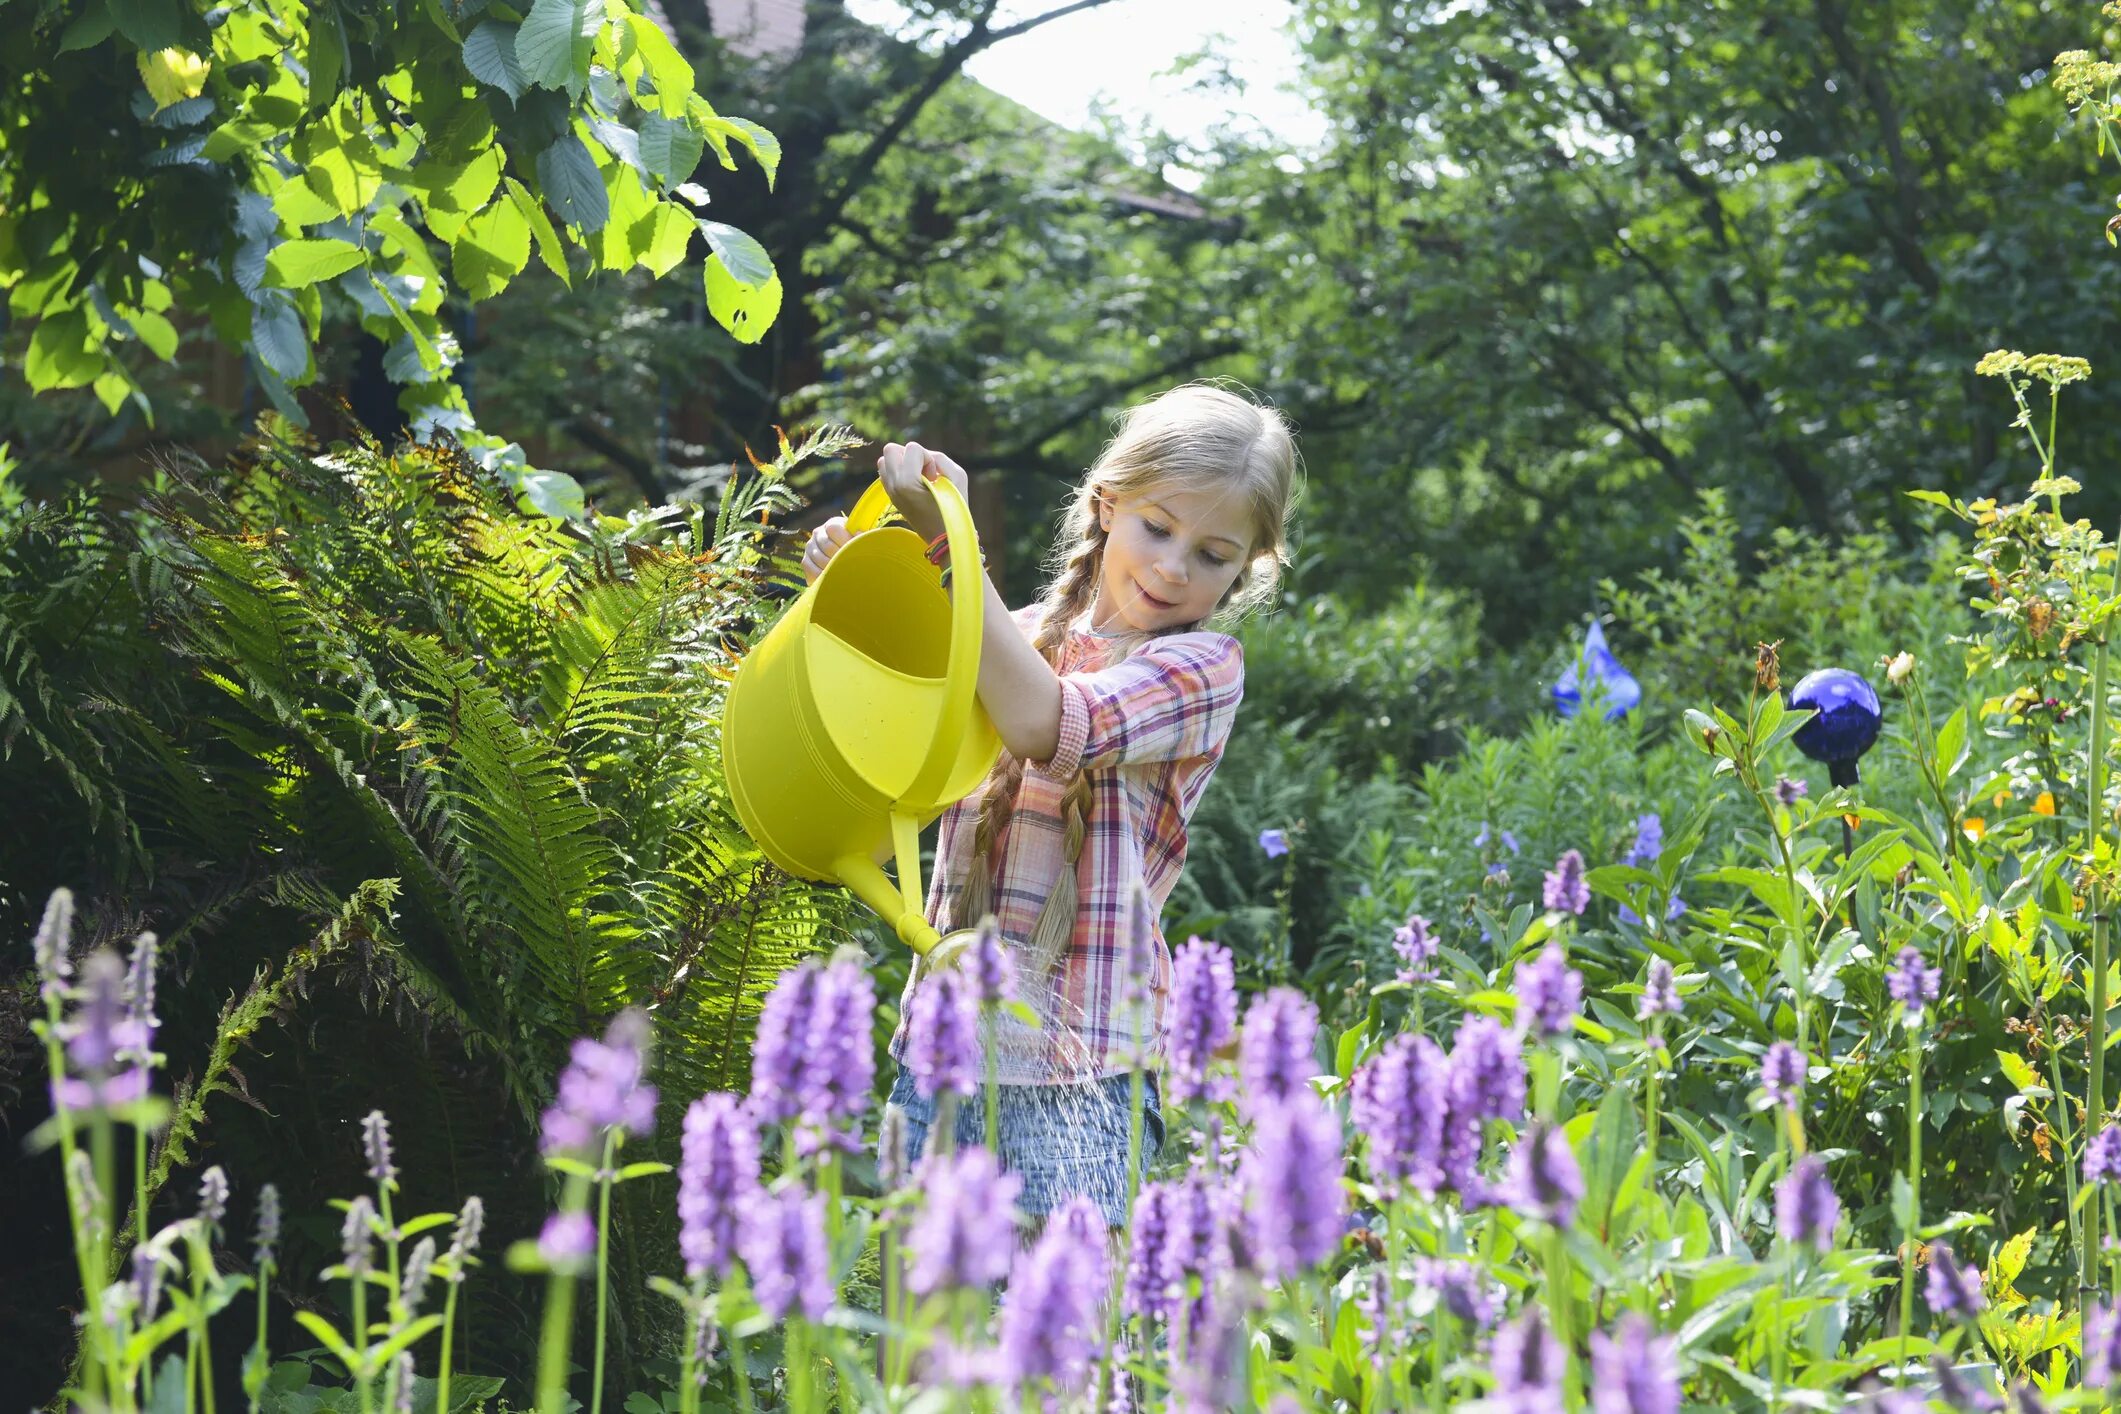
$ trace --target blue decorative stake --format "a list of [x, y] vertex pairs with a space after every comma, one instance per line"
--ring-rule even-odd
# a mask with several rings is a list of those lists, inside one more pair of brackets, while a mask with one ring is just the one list
[[1833, 786], [1854, 786], [1859, 778], [1858, 761], [1878, 739], [1883, 714], [1877, 693], [1862, 676], [1848, 669], [1826, 668], [1805, 675], [1790, 692], [1789, 707], [1817, 713], [1794, 733], [1793, 741], [1806, 756], [1827, 765]]

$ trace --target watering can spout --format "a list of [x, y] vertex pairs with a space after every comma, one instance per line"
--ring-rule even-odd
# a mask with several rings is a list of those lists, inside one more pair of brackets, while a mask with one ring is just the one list
[[[772, 862], [797, 878], [844, 884], [879, 914], [915, 953], [929, 953], [940, 937], [926, 919], [920, 879], [918, 829], [975, 788], [997, 758], [1001, 742], [976, 697], [984, 601], [977, 541], [969, 509], [953, 484], [931, 481], [946, 529], [953, 578], [965, 591], [948, 594], [918, 535], [876, 523], [889, 502], [880, 483], [869, 488], [848, 517], [855, 534], [740, 665], [723, 708], [722, 749], [725, 773], [740, 822]], [[876, 861], [888, 852], [897, 859], [896, 885]]]

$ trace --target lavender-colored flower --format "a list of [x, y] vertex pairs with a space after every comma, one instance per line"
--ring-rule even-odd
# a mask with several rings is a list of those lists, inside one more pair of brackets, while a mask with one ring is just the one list
[[1293, 1276], [1324, 1259], [1338, 1246], [1344, 1229], [1343, 1144], [1340, 1120], [1321, 1100], [1306, 1091], [1262, 1108], [1256, 1120], [1252, 1144], [1244, 1159], [1252, 1248], [1259, 1271], [1272, 1279]]
[[159, 1243], [151, 1241], [134, 1246], [131, 1256], [133, 1299], [139, 1310], [142, 1327], [153, 1323], [158, 1311], [164, 1253]]
[[1786, 808], [1794, 805], [1797, 800], [1804, 798], [1808, 795], [1808, 783], [1802, 780], [1783, 776], [1778, 778], [1773, 788], [1773, 792], [1777, 801]]
[[1931, 1245], [1926, 1297], [1930, 1306], [1939, 1316], [1969, 1320], [1979, 1315], [1985, 1303], [1979, 1274], [1960, 1265], [1950, 1245], [1942, 1242]]
[[70, 948], [74, 901], [70, 891], [62, 887], [55, 889], [49, 897], [39, 927], [33, 939], [33, 954], [40, 981], [40, 997], [48, 1002], [56, 992], [64, 989], [73, 975]]
[[1166, 1277], [1176, 1185], [1162, 1181], [1145, 1184], [1138, 1192], [1134, 1206], [1128, 1262], [1123, 1290], [1124, 1310], [1153, 1320], [1170, 1316], [1170, 1292]]
[[1260, 832], [1258, 843], [1269, 859], [1281, 857], [1289, 853], [1290, 849], [1285, 832], [1280, 829], [1265, 829]]
[[595, 1224], [586, 1212], [559, 1211], [549, 1215], [541, 1230], [536, 1244], [539, 1255], [552, 1267], [562, 1270], [578, 1270], [594, 1256], [597, 1248], [597, 1233]]
[[556, 1101], [542, 1116], [542, 1151], [547, 1154], [569, 1154], [597, 1160], [606, 1132], [622, 1129], [639, 1137], [652, 1131], [657, 1090], [642, 1083], [650, 1028], [646, 1015], [637, 1008], [628, 1008], [613, 1019], [602, 1042], [580, 1037], [572, 1044], [570, 1064], [561, 1071]]
[[2103, 1127], [2087, 1142], [2082, 1160], [2084, 1181], [2089, 1184], [2121, 1182], [2121, 1125], [2109, 1123]]
[[198, 1216], [203, 1226], [210, 1231], [219, 1228], [225, 1218], [230, 1194], [229, 1182], [223, 1169], [217, 1164], [205, 1170], [201, 1177]]
[[1448, 1087], [1449, 1107], [1444, 1124], [1441, 1164], [1446, 1182], [1469, 1203], [1485, 1202], [1488, 1189], [1478, 1172], [1486, 1120], [1496, 1119], [1515, 1121], [1522, 1116], [1525, 1100], [1525, 1069], [1517, 1041], [1491, 1017], [1473, 1016], [1462, 1021], [1453, 1040]]
[[134, 1024], [134, 1038], [140, 1048], [125, 1058], [144, 1066], [150, 1064], [152, 1059], [147, 1049], [160, 1022], [155, 1012], [155, 993], [158, 941], [157, 935], [150, 931], [143, 931], [137, 937], [127, 974], [126, 999], [129, 1016]]
[[280, 1196], [276, 1185], [269, 1182], [261, 1185], [258, 1195], [253, 1253], [254, 1263], [261, 1270], [274, 1263], [282, 1227], [282, 1213]]
[[1414, 1278], [1417, 1284], [1436, 1293], [1444, 1309], [1459, 1320], [1476, 1329], [1487, 1329], [1493, 1325], [1498, 1315], [1497, 1288], [1485, 1280], [1481, 1269], [1473, 1264], [1441, 1258], [1424, 1258], [1417, 1261]]
[[446, 1279], [453, 1284], [461, 1284], [467, 1277], [470, 1258], [479, 1246], [484, 1222], [483, 1201], [474, 1194], [465, 1200], [453, 1231], [452, 1243], [447, 1253], [448, 1267]]
[[1660, 816], [1653, 811], [1638, 818], [1636, 836], [1624, 859], [1625, 864], [1638, 867], [1646, 867], [1655, 863], [1663, 850], [1663, 829]]
[[432, 1235], [423, 1235], [408, 1256], [402, 1274], [400, 1298], [407, 1313], [416, 1313], [424, 1298], [426, 1286], [432, 1275], [436, 1253], [435, 1244]]
[[1495, 1383], [1493, 1407], [1508, 1414], [1564, 1414], [1562, 1386], [1566, 1361], [1560, 1344], [1544, 1325], [1535, 1307], [1526, 1307], [1515, 1320], [1500, 1327], [1493, 1338], [1491, 1352]]
[[1546, 909], [1580, 915], [1589, 907], [1591, 893], [1585, 875], [1585, 863], [1580, 851], [1572, 849], [1563, 853], [1557, 861], [1555, 868], [1544, 875], [1543, 904]]
[[989, 914], [980, 919], [964, 965], [965, 972], [972, 981], [976, 998], [984, 1006], [1015, 1000], [1018, 994], [1015, 956], [1003, 939], [995, 915]]
[[2083, 1380], [2086, 1388], [2110, 1390], [2121, 1374], [2121, 1304], [2111, 1305], [2102, 1302], [2088, 1304], [2084, 1310], [2080, 1337], [2083, 1360]]
[[1581, 974], [1570, 966], [1558, 940], [1550, 940], [1538, 956], [1517, 966], [1515, 976], [1520, 1031], [1525, 1034], [1561, 1035], [1570, 1031], [1581, 1008], [1583, 980]]
[[1356, 1073], [1351, 1102], [1351, 1120], [1368, 1138], [1368, 1166], [1372, 1176], [1388, 1183], [1405, 1180], [1423, 1194], [1432, 1194], [1442, 1180], [1442, 1143], [1450, 1090], [1450, 1065], [1443, 1051], [1430, 1038], [1414, 1033], [1400, 1033]]
[[1658, 1336], [1653, 1325], [1642, 1315], [1632, 1312], [1622, 1318], [1611, 1337], [1601, 1332], [1591, 1334], [1592, 1374], [1592, 1405], [1597, 1414], [1679, 1414], [1681, 1382], [1673, 1339]]
[[1903, 1007], [1911, 1020], [1919, 1021], [1927, 1004], [1937, 999], [1941, 977], [1940, 969], [1927, 966], [1919, 949], [1911, 945], [1901, 949], [1886, 979], [1888, 994]]
[[361, 1195], [353, 1199], [346, 1211], [341, 1232], [343, 1263], [349, 1275], [357, 1281], [373, 1267], [372, 1241], [375, 1210], [367, 1196]]
[[831, 1255], [825, 1246], [825, 1198], [791, 1185], [780, 1190], [760, 1189], [752, 1196], [735, 1240], [761, 1309], [771, 1321], [780, 1321], [792, 1310], [810, 1321], [822, 1321], [831, 1306]]
[[[1209, 1308], [1219, 1278], [1231, 1270], [1256, 1266], [1245, 1228], [1245, 1189], [1204, 1169], [1196, 1169], [1175, 1186], [1170, 1204], [1163, 1276], [1173, 1304], [1172, 1315], [1190, 1335], [1204, 1329], [1211, 1315]], [[1190, 1285], [1198, 1288], [1191, 1301], [1182, 1300]]]
[[1060, 1391], [1080, 1388], [1101, 1340], [1100, 1306], [1109, 1277], [1104, 1216], [1089, 1199], [1076, 1196], [1052, 1215], [1040, 1240], [1016, 1261], [999, 1313], [999, 1344], [1004, 1380], [1014, 1385], [1050, 1379]]
[[1760, 1073], [1762, 1087], [1771, 1104], [1793, 1109], [1800, 1103], [1807, 1076], [1808, 1058], [1791, 1043], [1779, 1040], [1771, 1044], [1763, 1056]]
[[1429, 919], [1418, 914], [1410, 914], [1405, 923], [1394, 930], [1393, 947], [1402, 964], [1397, 973], [1397, 981], [1409, 984], [1426, 980], [1434, 974], [1430, 964], [1439, 948]]
[[413, 1414], [415, 1375], [415, 1360], [410, 1350], [400, 1353], [393, 1361], [390, 1374], [391, 1406], [394, 1414]]
[[86, 1149], [75, 1149], [66, 1164], [72, 1181], [70, 1186], [73, 1197], [73, 1216], [75, 1224], [83, 1236], [93, 1240], [100, 1238], [105, 1228], [103, 1195], [96, 1180], [93, 1161]]
[[921, 1296], [956, 1287], [983, 1288], [1006, 1275], [1015, 1243], [1015, 1204], [1023, 1183], [1019, 1175], [1003, 1171], [994, 1155], [983, 1147], [970, 1147], [947, 1156], [934, 1156], [922, 1167], [923, 1205], [906, 1235], [911, 1261], [908, 1286]]
[[978, 1004], [971, 984], [955, 970], [941, 968], [920, 980], [907, 1004], [905, 1061], [920, 1096], [931, 1099], [947, 1091], [970, 1097], [980, 1088], [981, 1056]]
[[1166, 1047], [1168, 1098], [1182, 1103], [1194, 1099], [1213, 1101], [1228, 1098], [1228, 1079], [1213, 1074], [1217, 1052], [1227, 1044], [1235, 1030], [1237, 1003], [1232, 956], [1228, 948], [1195, 936], [1176, 949], [1173, 966], [1172, 1015]]
[[760, 1183], [760, 1154], [755, 1121], [738, 1096], [718, 1092], [702, 1096], [690, 1105], [684, 1119], [677, 1205], [680, 1224], [680, 1248], [690, 1277], [725, 1276], [735, 1255], [738, 1225], [745, 1205]]
[[109, 949], [98, 949], [84, 960], [81, 970], [80, 1005], [63, 1027], [68, 1061], [80, 1077], [54, 1076], [52, 1086], [55, 1105], [75, 1110], [89, 1110], [123, 1105], [142, 1098], [147, 1092], [147, 1070], [137, 1063], [115, 1074], [119, 1062], [145, 1054], [147, 1041], [145, 1025], [130, 1014], [124, 1000], [127, 968]]
[[1512, 1207], [1526, 1216], [1537, 1218], [1557, 1227], [1567, 1227], [1584, 1192], [1584, 1183], [1576, 1158], [1563, 1130], [1542, 1120], [1535, 1120], [1512, 1151], [1506, 1197]]
[[1520, 845], [1514, 833], [1506, 828], [1496, 832], [1491, 831], [1491, 826], [1485, 821], [1474, 841], [1474, 848], [1484, 850], [1492, 838], [1499, 838], [1502, 845], [1510, 854], [1514, 855], [1520, 852]]
[[812, 1093], [818, 1098], [813, 1120], [845, 1150], [859, 1147], [854, 1122], [867, 1110], [874, 1092], [874, 1050], [871, 1038], [876, 1000], [874, 979], [860, 956], [845, 951], [826, 967], [806, 1060], [813, 1074]]
[[804, 1058], [822, 978], [822, 968], [812, 960], [783, 973], [765, 1000], [756, 1028], [750, 1103], [763, 1124], [792, 1120], [809, 1106]]
[[1274, 987], [1254, 1000], [1246, 1011], [1240, 1043], [1240, 1103], [1248, 1115], [1310, 1089], [1308, 1081], [1317, 1073], [1315, 1050], [1318, 1016], [1317, 1007], [1299, 991], [1288, 987]]
[[1817, 1154], [1807, 1154], [1798, 1159], [1775, 1189], [1778, 1235], [1794, 1246], [1810, 1245], [1822, 1254], [1832, 1249], [1835, 1228], [1840, 1218], [1840, 1203], [1828, 1179], [1824, 1162]]
[[387, 1118], [381, 1110], [373, 1110], [362, 1120], [364, 1153], [368, 1164], [368, 1176], [379, 1185], [393, 1185], [398, 1172], [393, 1163], [392, 1147]]
[[1659, 1016], [1679, 1013], [1682, 1007], [1673, 967], [1665, 958], [1652, 958], [1646, 974], [1643, 993], [1638, 1003], [1637, 1018], [1641, 1021], [1648, 1022]]

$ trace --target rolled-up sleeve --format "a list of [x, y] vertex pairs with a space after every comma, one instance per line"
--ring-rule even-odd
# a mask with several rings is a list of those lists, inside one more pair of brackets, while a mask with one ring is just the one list
[[1065, 780], [1079, 771], [1117, 764], [1186, 759], [1218, 751], [1228, 738], [1243, 692], [1243, 654], [1237, 640], [1220, 633], [1192, 632], [1160, 638], [1120, 664], [1094, 672], [1061, 675], [1060, 743], [1049, 761], [1028, 765], [1046, 776]]

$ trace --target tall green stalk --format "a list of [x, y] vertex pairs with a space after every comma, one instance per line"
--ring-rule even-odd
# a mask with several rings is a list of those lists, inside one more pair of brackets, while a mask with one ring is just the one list
[[1900, 1298], [1901, 1338], [1900, 1379], [1905, 1380], [1911, 1338], [1913, 1307], [1913, 1269], [1920, 1218], [1922, 1082], [1920, 1030], [1912, 1026], [1907, 1028], [1909, 1079], [1909, 1174], [1910, 1198], [1903, 1245], [1903, 1267]]
[[[2088, 1074], [2087, 1135], [2096, 1133], [2105, 1115], [2104, 1070], [2108, 1004], [2107, 989], [2108, 960], [2104, 890], [2095, 868], [2085, 898], [2092, 922]], [[2110, 631], [2103, 623], [2094, 650], [2089, 721], [2090, 749], [2086, 852], [2088, 861], [2096, 859], [2096, 845], [2103, 831], [2106, 788], [2106, 680]], [[2101, 1215], [2096, 1204], [2086, 1210], [2080, 1261], [2080, 1294], [2086, 1296], [2095, 1289]], [[2115, 578], [2121, 578], [2121, 543], [2116, 544], [2116, 571], [2109, 577], [2108, 598], [2115, 594]]]
[[597, 1232], [595, 1328], [593, 1352], [591, 1414], [600, 1414], [604, 1382], [608, 1296], [608, 1239], [611, 1196], [614, 1185], [613, 1167], [618, 1140], [618, 1130], [607, 1130], [601, 1164], [595, 1180], [599, 1190], [599, 1202]]

